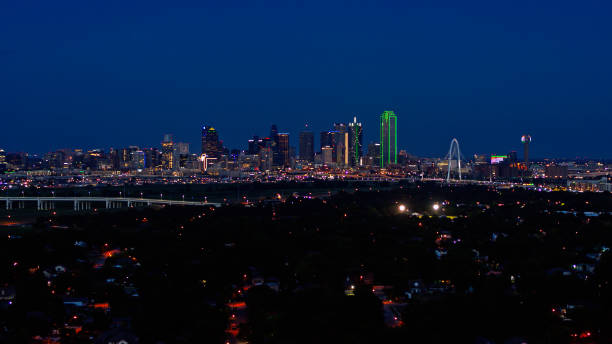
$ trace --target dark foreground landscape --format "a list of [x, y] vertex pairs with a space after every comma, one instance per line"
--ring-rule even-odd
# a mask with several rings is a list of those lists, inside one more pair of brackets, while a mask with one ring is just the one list
[[[218, 207], [181, 207], [131, 208], [77, 212], [50, 211], [26, 213], [25, 209], [2, 211], [0, 232], [0, 343], [128, 343], [605, 343], [612, 342], [612, 198], [609, 193], [538, 192], [514, 188], [498, 190], [488, 186], [450, 186], [431, 183], [409, 183], [393, 188], [363, 188], [314, 198], [307, 192]], [[33, 224], [21, 225], [20, 216], [32, 218]]]

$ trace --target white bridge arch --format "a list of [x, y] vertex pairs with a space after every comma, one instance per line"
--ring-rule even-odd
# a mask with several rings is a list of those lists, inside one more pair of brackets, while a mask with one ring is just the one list
[[458, 140], [455, 138], [453, 138], [450, 145], [449, 151], [447, 156], [448, 160], [448, 166], [446, 182], [450, 182], [451, 170], [453, 154], [454, 152], [456, 157], [457, 163], [457, 168], [459, 179], [460, 180], [462, 180], [461, 169], [461, 156], [459, 144]]

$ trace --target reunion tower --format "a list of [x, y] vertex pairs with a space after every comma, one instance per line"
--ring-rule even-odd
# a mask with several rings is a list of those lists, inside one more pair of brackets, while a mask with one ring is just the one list
[[521, 137], [521, 142], [523, 143], [524, 147], [524, 161], [526, 166], [528, 167], [529, 163], [529, 146], [532, 139], [530, 135], [526, 134]]

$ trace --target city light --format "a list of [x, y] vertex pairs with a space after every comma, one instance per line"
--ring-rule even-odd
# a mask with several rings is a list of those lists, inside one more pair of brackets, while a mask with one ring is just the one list
[[398, 210], [401, 212], [405, 212], [406, 210], [406, 206], [402, 204], [401, 203], [398, 207]]
[[435, 209], [435, 211], [439, 210], [440, 206], [438, 203], [434, 203], [432, 207], [434, 211]]

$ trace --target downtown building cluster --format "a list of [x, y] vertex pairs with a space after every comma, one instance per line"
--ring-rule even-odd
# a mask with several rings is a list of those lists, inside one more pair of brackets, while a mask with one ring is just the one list
[[161, 176], [160, 182], [166, 182], [165, 176], [182, 177], [214, 177], [245, 179], [300, 179], [305, 177], [320, 178], [425, 178], [453, 180], [462, 179], [491, 181], [519, 181], [535, 179], [548, 180], [557, 185], [563, 184], [572, 189], [581, 190], [612, 190], [610, 179], [610, 164], [600, 161], [574, 161], [545, 159], [537, 161], [530, 161], [531, 135], [522, 135], [520, 142], [524, 156], [520, 160], [515, 150], [505, 154], [476, 154], [468, 160], [459, 153], [459, 142], [454, 138], [447, 158], [426, 158], [413, 156], [398, 147], [398, 116], [392, 111], [384, 111], [379, 115], [378, 142], [364, 143], [364, 126], [354, 116], [351, 121], [331, 123], [329, 129], [315, 132], [308, 125], [295, 136], [279, 130], [276, 124], [271, 125], [268, 135], [254, 135], [242, 149], [228, 149], [221, 138], [222, 134], [214, 126], [206, 124], [201, 127], [201, 146], [194, 149], [189, 143], [175, 141], [171, 134], [164, 135], [159, 147], [148, 147], [130, 146], [122, 148], [98, 149], [61, 149], [41, 155], [32, 155], [25, 153], [8, 153], [0, 148], [0, 176], [20, 178], [24, 176], [70, 176], [91, 174], [129, 177], [135, 175], [156, 177]]
[[249, 139], [245, 149], [230, 149], [225, 147], [218, 131], [211, 125], [203, 125], [201, 129], [201, 146], [198, 152], [193, 150], [189, 143], [175, 141], [172, 134], [165, 134], [159, 147], [143, 148], [135, 145], [122, 148], [98, 149], [85, 150], [81, 149], [61, 149], [41, 155], [31, 155], [27, 153], [7, 153], [0, 148], [0, 172], [21, 171], [46, 171], [51, 172], [90, 171], [126, 172], [156, 174], [191, 174], [200, 172], [221, 175], [228, 171], [272, 171], [302, 169], [354, 169], [362, 167], [376, 168], [396, 164], [398, 160], [397, 137], [397, 116], [391, 111], [385, 111], [381, 116], [380, 129], [380, 142], [370, 143], [367, 147], [367, 154], [364, 155], [363, 126], [355, 116], [351, 122], [334, 122], [330, 129], [319, 132], [319, 145], [315, 147], [315, 133], [307, 126], [298, 135], [298, 150], [291, 143], [291, 135], [286, 132], [280, 132], [273, 123], [267, 136], [256, 135]]

